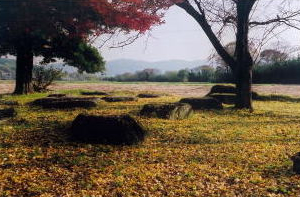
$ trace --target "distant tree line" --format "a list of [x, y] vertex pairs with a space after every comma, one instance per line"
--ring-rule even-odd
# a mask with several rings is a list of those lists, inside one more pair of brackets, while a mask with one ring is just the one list
[[67, 73], [69, 72], [63, 72], [63, 74], [61, 78], [58, 80], [65, 81], [98, 81], [102, 79], [101, 75], [97, 74], [92, 74], [84, 72], [81, 73], [77, 72]]
[[[162, 74], [159, 70], [153, 69], [147, 69], [133, 73], [126, 73], [112, 77], [107, 77], [103, 79], [109, 81], [130, 82], [140, 81], [157, 82], [198, 82], [221, 83], [234, 83], [234, 77], [230, 68], [222, 66], [214, 67], [210, 66], [200, 66], [193, 69], [184, 69], [177, 71], [169, 71]], [[272, 62], [268, 60], [263, 63], [255, 65], [253, 71], [253, 82], [260, 84], [270, 83], [285, 84], [300, 84], [300, 58], [289, 60]]]

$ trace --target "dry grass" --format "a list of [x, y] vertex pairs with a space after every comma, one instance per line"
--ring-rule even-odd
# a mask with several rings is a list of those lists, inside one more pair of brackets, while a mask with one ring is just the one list
[[[4, 96], [5, 99], [19, 101], [22, 105], [16, 108], [19, 114], [16, 118], [0, 122], [0, 196], [81, 196], [126, 197], [137, 196], [156, 197], [165, 196], [174, 197], [180, 196], [235, 197], [300, 196], [300, 177], [291, 172], [292, 161], [288, 158], [300, 150], [300, 102], [254, 102], [255, 112], [251, 114], [244, 111], [234, 111], [227, 107], [224, 111], [199, 111], [191, 119], [178, 121], [145, 118], [137, 116], [136, 112], [146, 103], [159, 102], [174, 102], [179, 100], [182, 96], [169, 96], [152, 99], [140, 99], [136, 102], [122, 103], [106, 103], [102, 100], [96, 109], [88, 110], [45, 110], [30, 107], [26, 104], [34, 99], [46, 96], [46, 94], [35, 94], [26, 96]], [[66, 129], [70, 127], [71, 122], [78, 114], [82, 112], [92, 114], [131, 114], [152, 133], [143, 144], [131, 147], [120, 147], [74, 143], [68, 140]], [[131, 92], [116, 92], [115, 95], [131, 95], [141, 93], [131, 90]], [[61, 92], [76, 95], [79, 91], [68, 91]], [[108, 87], [131, 87], [126, 85], [112, 85]], [[96, 83], [93, 87], [100, 88]], [[112, 89], [96, 89], [100, 90], [112, 90]], [[107, 84], [101, 84], [102, 88]]]
[[[97, 83], [57, 83], [50, 88], [55, 91], [64, 90], [71, 90], [82, 89], [100, 91], [109, 91], [107, 92], [116, 91], [122, 91], [145, 92], [160, 92], [172, 95], [183, 96], [189, 97], [190, 96], [202, 96], [206, 95], [209, 91], [212, 85], [211, 84], [183, 83], [122, 83], [118, 83], [101, 82]], [[300, 85], [254, 85], [253, 89], [261, 94], [290, 95], [288, 96], [300, 97]], [[14, 85], [13, 82], [9, 81], [0, 81], [0, 94], [13, 92]]]

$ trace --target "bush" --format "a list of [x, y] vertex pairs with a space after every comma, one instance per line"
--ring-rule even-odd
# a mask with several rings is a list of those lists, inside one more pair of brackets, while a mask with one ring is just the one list
[[53, 81], [61, 78], [63, 74], [61, 69], [50, 68], [46, 68], [42, 66], [35, 66], [33, 70], [33, 80], [32, 84], [33, 84], [34, 91], [39, 92], [47, 91], [47, 89], [53, 82]]

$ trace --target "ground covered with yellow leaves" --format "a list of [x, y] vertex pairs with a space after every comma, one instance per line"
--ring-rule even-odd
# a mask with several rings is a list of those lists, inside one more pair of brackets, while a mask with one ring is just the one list
[[[138, 117], [137, 112], [144, 104], [156, 102], [172, 102], [179, 101], [181, 97], [173, 96], [165, 96], [161, 98], [149, 99], [140, 99], [136, 102], [114, 103], [107, 103], [100, 100], [97, 108], [89, 110], [45, 110], [29, 106], [27, 103], [38, 98], [44, 97], [48, 94], [34, 94], [27, 96], [5, 96], [4, 99], [17, 101], [22, 104], [16, 108], [18, 115], [14, 118], [0, 122], [0, 196], [86, 196], [146, 197], [211, 196], [233, 197], [283, 196], [300, 196], [300, 176], [293, 173], [291, 169], [292, 163], [290, 156], [300, 151], [300, 103], [296, 102], [259, 101], [254, 103], [255, 112], [235, 111], [228, 107], [222, 111], [198, 111], [190, 119], [178, 121]], [[112, 114], [130, 114], [138, 120], [150, 133], [145, 142], [139, 145], [127, 147], [76, 143], [68, 140], [67, 131], [75, 117], [81, 113], [105, 115]], [[129, 95], [138, 94], [138, 92], [118, 92], [114, 94]], [[64, 92], [75, 95], [80, 91], [71, 90]]]

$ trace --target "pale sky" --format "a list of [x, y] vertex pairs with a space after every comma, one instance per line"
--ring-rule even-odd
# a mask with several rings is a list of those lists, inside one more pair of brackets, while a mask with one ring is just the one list
[[[181, 9], [174, 6], [167, 13], [165, 17], [165, 24], [154, 28], [150, 33], [150, 37], [146, 35], [140, 38], [130, 45], [123, 48], [109, 49], [110, 44], [108, 44], [104, 47], [101, 48], [101, 52], [106, 60], [120, 59], [121, 58], [151, 61], [157, 61], [174, 59], [189, 60], [193, 60], [206, 59], [212, 53], [213, 49], [208, 39], [200, 27], [192, 18]], [[284, 32], [281, 36], [282, 41], [290, 43], [292, 45], [300, 45], [300, 32], [295, 30], [294, 30]], [[116, 43], [118, 40], [122, 40], [125, 38], [119, 37], [114, 40]]]

